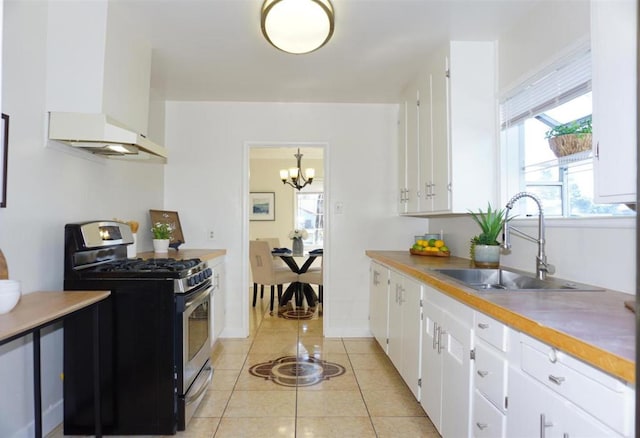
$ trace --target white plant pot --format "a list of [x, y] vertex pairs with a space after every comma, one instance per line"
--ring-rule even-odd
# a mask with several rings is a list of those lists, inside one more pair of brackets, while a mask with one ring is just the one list
[[496, 245], [488, 245], [476, 244], [474, 248], [474, 263], [476, 267], [481, 268], [498, 268], [500, 264], [500, 246]]
[[168, 253], [168, 251], [170, 240], [168, 239], [153, 239], [153, 245], [155, 254], [156, 253]]

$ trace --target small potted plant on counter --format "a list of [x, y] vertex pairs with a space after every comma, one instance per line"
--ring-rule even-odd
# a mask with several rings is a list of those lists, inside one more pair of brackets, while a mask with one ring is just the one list
[[504, 223], [512, 219], [507, 217], [505, 209], [492, 209], [489, 202], [485, 213], [480, 208], [477, 213], [470, 211], [471, 216], [481, 229], [482, 232], [471, 239], [470, 256], [476, 267], [483, 268], [495, 268], [499, 267], [500, 255], [500, 244], [497, 239], [503, 228]]
[[155, 253], [167, 253], [171, 237], [172, 229], [171, 225], [161, 222], [157, 222], [152, 225], [151, 231], [153, 235], [153, 244]]

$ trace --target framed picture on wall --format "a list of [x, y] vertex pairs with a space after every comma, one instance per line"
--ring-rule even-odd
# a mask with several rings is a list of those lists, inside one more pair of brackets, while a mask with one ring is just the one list
[[251, 192], [249, 198], [249, 219], [252, 221], [275, 221], [275, 192]]

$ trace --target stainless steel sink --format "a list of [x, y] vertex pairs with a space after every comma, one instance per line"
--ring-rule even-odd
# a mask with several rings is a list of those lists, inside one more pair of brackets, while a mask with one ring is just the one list
[[432, 271], [442, 274], [460, 282], [471, 288], [482, 291], [513, 291], [517, 290], [528, 291], [601, 291], [604, 289], [560, 279], [547, 277], [545, 280], [541, 280], [532, 275], [513, 270], [503, 269], [435, 269]]

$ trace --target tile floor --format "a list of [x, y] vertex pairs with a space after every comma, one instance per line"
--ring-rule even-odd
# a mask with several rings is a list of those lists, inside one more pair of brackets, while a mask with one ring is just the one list
[[[318, 310], [310, 320], [292, 320], [269, 314], [267, 293], [264, 298], [251, 311], [250, 337], [246, 339], [221, 339], [215, 344], [213, 354], [214, 376], [203, 402], [196, 412], [186, 431], [177, 433], [177, 437], [201, 438], [278, 437], [380, 437], [440, 437], [437, 432], [387, 357], [372, 338], [322, 338], [322, 318]], [[285, 356], [312, 358], [310, 366], [285, 366], [274, 373], [286, 380], [287, 375], [299, 373], [311, 376], [307, 383], [322, 371], [322, 360], [343, 366], [345, 373], [307, 386], [285, 386], [269, 379], [253, 375], [248, 371], [252, 366], [274, 360]], [[60, 430], [49, 438], [59, 438], [63, 436]], [[340, 367], [325, 367], [325, 371], [337, 371]]]

